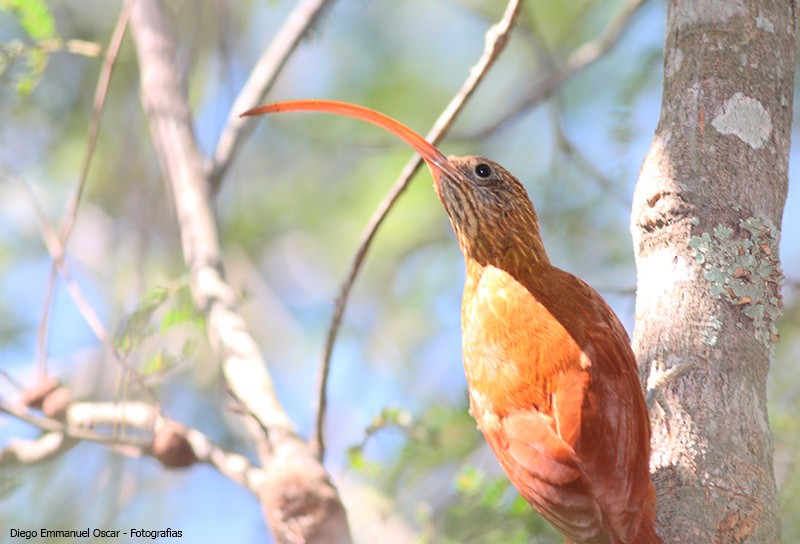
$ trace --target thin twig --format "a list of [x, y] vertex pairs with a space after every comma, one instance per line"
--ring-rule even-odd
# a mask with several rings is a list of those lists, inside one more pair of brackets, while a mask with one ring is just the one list
[[[617, 193], [611, 191], [613, 184], [595, 167], [585, 157], [569, 139], [563, 126], [561, 112], [561, 104], [558, 95], [552, 99], [552, 106], [550, 110], [558, 151], [572, 157], [578, 161], [583, 170], [593, 176], [605, 190], [612, 192], [612, 196], [617, 197]], [[540, 37], [540, 33], [533, 20], [528, 20], [527, 25], [531, 31], [525, 34], [536, 54], [548, 73], [554, 73], [558, 68], [555, 59], [544, 42]], [[630, 204], [623, 199], [615, 199], [627, 207]]]
[[4, 370], [0, 368], [0, 375], [4, 378], [15, 388], [20, 391], [23, 391], [27, 388], [23, 384], [15, 379], [11, 374]]
[[[612, 199], [626, 208], [630, 207], [629, 199], [618, 191], [612, 180], [596, 167], [568, 137], [562, 123], [561, 101], [556, 95], [551, 108], [554, 129], [558, 150], [572, 158], [578, 167], [594, 179], [606, 193], [610, 195]], [[527, 21], [530, 32], [526, 33], [530, 43], [540, 61], [545, 67], [547, 71], [552, 73], [557, 69], [555, 60], [543, 41], [539, 37], [539, 33], [531, 21]]]
[[331, 0], [304, 0], [297, 5], [256, 64], [244, 86], [230, 109], [227, 120], [216, 147], [210, 169], [209, 177], [213, 192], [216, 193], [226, 172], [242, 143], [252, 132], [255, 126], [251, 119], [240, 117], [240, 113], [249, 109], [262, 102], [293, 52], [320, 16], [322, 12]]
[[[317, 399], [314, 446], [317, 457], [322, 461], [325, 452], [324, 429], [327, 406], [327, 386], [333, 350], [350, 293], [366, 254], [378, 229], [400, 195], [407, 187], [423, 160], [416, 154], [405, 166], [400, 175], [373, 214], [361, 236], [357, 250], [337, 299], [321, 357], [317, 381]], [[436, 121], [430, 132], [426, 135], [426, 139], [435, 145], [449, 129], [457, 116], [504, 48], [521, 6], [521, 0], [510, 0], [500, 21], [489, 29], [486, 34], [484, 51], [462, 86]]]
[[485, 137], [498, 131], [522, 112], [538, 104], [548, 98], [567, 80], [596, 61], [608, 52], [617, 42], [623, 31], [639, 8], [644, 4], [646, 0], [629, 0], [597, 39], [585, 43], [572, 53], [568, 57], [561, 67], [539, 80], [525, 97], [490, 125], [480, 130], [478, 134]]
[[135, 367], [129, 364], [113, 343], [100, 318], [84, 296], [80, 287], [71, 274], [68, 263], [64, 258], [65, 251], [57, 232], [50, 223], [44, 211], [30, 186], [23, 177], [12, 171], [9, 177], [17, 180], [27, 193], [39, 223], [41, 235], [49, 254], [64, 282], [68, 292], [83, 318], [95, 336], [122, 367], [131, 374], [137, 383], [153, 402], [158, 403], [158, 399], [156, 395], [146, 383], [144, 378]]
[[114, 66], [124, 37], [134, 0], [126, 0], [117, 22], [105, 54], [94, 96], [92, 114], [88, 131], [87, 148], [78, 182], [74, 192], [67, 204], [67, 208], [59, 230], [58, 239], [61, 250], [53, 260], [50, 272], [37, 334], [37, 356], [39, 372], [43, 375], [47, 374], [46, 362], [47, 358], [47, 344], [49, 332], [50, 311], [55, 293], [58, 267], [63, 258], [63, 251], [66, 247], [77, 217], [78, 210], [87, 181], [89, 169], [95, 150], [100, 126], [100, 122]]
[[604, 173], [570, 140], [566, 133], [562, 124], [560, 106], [556, 104], [553, 111], [553, 124], [557, 145], [560, 151], [572, 159], [573, 163], [591, 177], [612, 200], [629, 210], [631, 205], [630, 200], [627, 196], [621, 193], [613, 181]]

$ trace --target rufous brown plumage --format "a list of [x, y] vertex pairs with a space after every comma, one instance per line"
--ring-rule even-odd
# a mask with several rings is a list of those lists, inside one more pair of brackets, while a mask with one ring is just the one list
[[413, 130], [376, 111], [346, 103], [316, 100], [300, 100], [272, 104], [250, 110], [246, 115], [292, 111], [319, 111], [355, 117], [376, 124], [402, 138], [424, 158], [434, 178], [436, 192], [448, 215], [465, 258], [466, 278], [462, 304], [463, 358], [473, 416], [513, 486], [570, 542], [592, 544], [656, 544], [661, 542], [654, 529], [655, 495], [649, 472], [650, 430], [647, 410], [628, 337], [618, 318], [598, 293], [582, 280], [552, 265], [544, 249], [533, 204], [522, 184], [499, 164], [479, 156], [447, 157]]

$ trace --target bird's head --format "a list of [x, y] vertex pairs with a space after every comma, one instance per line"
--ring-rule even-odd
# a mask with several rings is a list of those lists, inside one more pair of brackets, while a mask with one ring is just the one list
[[449, 156], [447, 170], [430, 167], [435, 183], [436, 192], [451, 222], [465, 256], [484, 263], [501, 264], [507, 258], [521, 258], [530, 261], [548, 262], [541, 242], [537, 217], [532, 203], [523, 185], [507, 170], [492, 160], [477, 156]]

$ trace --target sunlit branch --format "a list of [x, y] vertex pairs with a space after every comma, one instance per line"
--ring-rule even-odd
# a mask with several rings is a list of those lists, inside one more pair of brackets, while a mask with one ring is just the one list
[[[221, 356], [221, 363], [227, 386], [259, 424], [250, 427], [252, 439], [258, 444], [263, 461], [269, 456], [268, 436], [293, 434], [293, 425], [281, 407], [265, 362], [244, 320], [235, 308], [236, 296], [225, 276], [217, 222], [212, 205], [210, 185], [204, 166], [204, 158], [198, 146], [193, 129], [192, 115], [176, 63], [176, 42], [166, 23], [163, 5], [155, 0], [137, 0], [131, 23], [141, 74], [141, 98], [158, 160], [173, 194], [181, 236], [184, 258], [191, 275], [190, 285], [195, 304], [206, 315], [207, 331], [212, 345]], [[261, 428], [270, 429], [270, 434], [266, 437]]]
[[263, 470], [253, 466], [243, 455], [227, 451], [215, 443], [199, 430], [186, 426], [162, 416], [156, 407], [143, 402], [113, 403], [73, 403], [67, 409], [65, 422], [38, 415], [23, 405], [13, 404], [0, 399], [0, 412], [4, 412], [47, 432], [34, 440], [18, 440], [0, 449], [0, 466], [39, 463], [65, 452], [80, 441], [88, 441], [105, 445], [117, 453], [137, 457], [151, 453], [150, 448], [156, 433], [167, 426], [178, 430], [189, 445], [197, 461], [210, 465], [231, 480], [255, 493], [263, 479]]
[[[191, 289], [195, 304], [205, 314], [207, 332], [211, 344], [220, 358], [225, 385], [241, 405], [249, 436], [255, 443], [265, 474], [269, 476], [260, 482], [257, 492], [265, 517], [277, 542], [295, 541], [294, 528], [299, 523], [305, 524], [307, 532], [318, 535], [305, 541], [310, 544], [334, 541], [344, 543], [352, 541], [344, 507], [327, 473], [305, 441], [296, 434], [293, 423], [281, 405], [265, 360], [246, 323], [236, 307], [237, 297], [225, 276], [217, 219], [212, 203], [213, 193], [208, 170], [196, 140], [187, 96], [176, 66], [177, 42], [165, 19], [163, 3], [156, 0], [137, 0], [131, 21], [141, 74], [141, 99], [160, 166], [173, 194], [185, 262], [190, 271]], [[184, 467], [196, 453], [189, 453], [185, 438], [179, 435], [180, 430], [173, 427], [166, 436], [174, 438], [184, 446], [176, 459], [159, 457], [160, 461]]]

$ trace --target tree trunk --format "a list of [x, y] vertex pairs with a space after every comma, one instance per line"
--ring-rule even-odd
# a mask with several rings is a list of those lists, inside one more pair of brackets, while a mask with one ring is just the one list
[[780, 523], [772, 460], [773, 448], [766, 407], [766, 378], [777, 335], [775, 322], [780, 313], [780, 289], [783, 279], [779, 264], [778, 243], [787, 188], [795, 54], [795, 4], [787, 0], [674, 0], [669, 3], [662, 112], [654, 140], [642, 169], [633, 201], [632, 228], [638, 273], [638, 290], [634, 347], [643, 374], [665, 372], [673, 378], [657, 389], [659, 402], [652, 405], [653, 449], [651, 465], [659, 501], [659, 532], [666, 542], [696, 543], [729, 542], [774, 543], [780, 541]]

